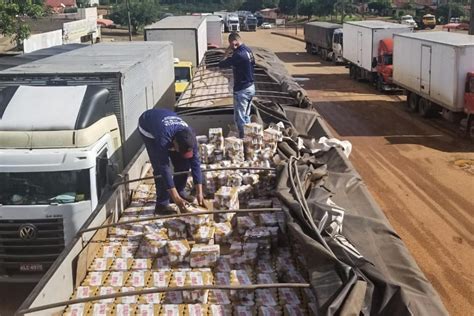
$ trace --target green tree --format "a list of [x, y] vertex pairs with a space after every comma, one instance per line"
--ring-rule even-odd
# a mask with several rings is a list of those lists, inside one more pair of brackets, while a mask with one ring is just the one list
[[384, 0], [379, 0], [377, 1], [372, 1], [368, 3], [368, 7], [369, 9], [374, 11], [377, 12], [378, 15], [386, 15], [387, 9], [388, 11], [391, 7], [390, 3], [388, 1]]
[[[152, 23], [159, 19], [159, 8], [157, 4], [153, 1], [142, 1], [138, 0], [136, 1], [129, 1], [130, 14], [132, 33], [137, 34], [140, 29], [147, 25]], [[127, 7], [125, 3], [113, 7], [112, 13], [109, 16], [110, 19], [114, 21], [114, 23], [122, 25], [128, 25], [128, 12]]]
[[356, 7], [353, 5], [351, 0], [338, 0], [334, 5], [334, 10], [337, 12], [335, 13], [339, 12], [341, 19], [340, 23], [342, 24], [344, 21], [345, 17], [356, 12]]
[[44, 14], [44, 9], [41, 1], [23, 0], [18, 0], [14, 1], [0, 1], [0, 31], [2, 35], [11, 37], [12, 41], [16, 43], [17, 48], [21, 48], [24, 40], [30, 36], [31, 32], [30, 27], [25, 23], [25, 18], [38, 18]]
[[306, 1], [301, 1], [301, 3], [299, 5], [299, 14], [306, 16], [307, 16], [308, 20], [308, 22], [311, 18], [316, 12], [316, 2], [315, 2], [311, 0], [304, 0]]
[[454, 2], [450, 2], [450, 3], [440, 6], [438, 8], [436, 12], [436, 16], [439, 17], [443, 18], [444, 21], [449, 22], [450, 17], [457, 17], [464, 16], [465, 12], [462, 4]]
[[282, 13], [287, 14], [294, 14], [296, 11], [296, 1], [302, 1], [300, 0], [280, 0], [279, 3], [279, 8]]

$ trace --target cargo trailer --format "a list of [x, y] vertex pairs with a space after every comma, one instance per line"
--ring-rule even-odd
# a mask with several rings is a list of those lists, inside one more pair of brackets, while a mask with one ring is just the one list
[[308, 53], [320, 55], [322, 59], [337, 62], [342, 61], [342, 25], [333, 23], [323, 22], [309, 22], [304, 24], [304, 36], [306, 44], [306, 50]]
[[207, 31], [206, 16], [170, 16], [145, 27], [144, 34], [145, 41], [169, 41], [173, 43], [174, 57], [179, 59], [181, 61], [192, 61], [193, 67], [197, 67], [201, 61], [207, 49], [208, 38]]
[[[394, 70], [393, 75], [394, 83], [406, 90], [407, 94], [407, 102], [410, 109], [415, 112], [419, 112], [423, 116], [429, 116], [435, 112], [443, 111], [444, 116], [453, 119], [467, 115], [469, 123], [474, 112], [474, 36], [465, 34], [444, 32], [420, 32], [412, 34], [395, 34], [394, 39]], [[467, 128], [469, 131], [470, 123]]]
[[[344, 23], [343, 27], [344, 39], [344, 45], [343, 56], [347, 63], [350, 71], [351, 78], [358, 80], [367, 80], [372, 83], [377, 83], [379, 81], [379, 73], [386, 71], [390, 72], [392, 67], [392, 45], [381, 44], [381, 41], [392, 38], [394, 34], [403, 33], [409, 33], [413, 31], [413, 27], [405, 25], [382, 21], [374, 20], [366, 20], [368, 21], [348, 22]], [[391, 82], [380, 82], [386, 89], [391, 87]], [[381, 65], [383, 70], [377, 69], [379, 59], [384, 61]], [[391, 74], [385, 78], [391, 77]]]
[[220, 17], [216, 15], [208, 15], [207, 17], [206, 15], [207, 33], [207, 42], [208, 48], [218, 48], [222, 47], [222, 34], [224, 31], [224, 26], [223, 19]]
[[[238, 189], [238, 208], [235, 199], [214, 199], [219, 207], [232, 200], [230, 210], [224, 211], [210, 208], [209, 212], [178, 214], [162, 219], [153, 216], [154, 190], [144, 172], [128, 181], [117, 182], [111, 199], [98, 206], [71, 245], [65, 250], [18, 311], [19, 315], [83, 314], [103, 311], [107, 313], [160, 315], [164, 313], [193, 315], [205, 313], [209, 315], [253, 315], [257, 312], [314, 315], [327, 315], [333, 310], [355, 310], [360, 313], [448, 315], [439, 298], [371, 196], [342, 149], [325, 147], [317, 142], [332, 136], [317, 112], [299, 107], [305, 93], [289, 75], [284, 66], [273, 53], [253, 47], [257, 62], [256, 85], [258, 97], [253, 104], [252, 113], [257, 123], [250, 124], [249, 129], [255, 136], [247, 139], [253, 145], [261, 144], [261, 122], [271, 129], [288, 128], [294, 133], [278, 143], [276, 159], [268, 167], [258, 166], [245, 176], [245, 181], [254, 181], [251, 198], [234, 171], [227, 169], [233, 162], [221, 162], [220, 169], [203, 162], [203, 173], [212, 175], [205, 181], [218, 178], [215, 184], [234, 183]], [[176, 110], [195, 130], [206, 154], [214, 149], [206, 158], [222, 159], [239, 153], [241, 141], [234, 139], [225, 156], [217, 147], [222, 146], [221, 137], [228, 134], [233, 120], [232, 93], [227, 84], [232, 75], [211, 66], [222, 54], [213, 52], [205, 57], [209, 64], [202, 64], [203, 71], [193, 78], [193, 83], [178, 101]], [[214, 231], [214, 245], [199, 246], [189, 259], [192, 263], [165, 268], [171, 259], [176, 265], [187, 256], [169, 257], [195, 247], [196, 243], [212, 242], [208, 233], [194, 234], [188, 228], [211, 215], [225, 218], [231, 212], [236, 220], [209, 227]], [[235, 241], [248, 237], [244, 243], [227, 249], [221, 248], [223, 257], [216, 252], [229, 228]], [[170, 237], [170, 230], [174, 236], [168, 253], [163, 253], [163, 243], [158, 242], [159, 235]], [[133, 173], [142, 170], [146, 157], [137, 157]], [[274, 172], [276, 182], [258, 182]], [[167, 221], [168, 231], [153, 235]], [[260, 200], [270, 191], [275, 192], [270, 200]], [[255, 162], [246, 161], [241, 169], [250, 168]], [[211, 268], [206, 265], [218, 259], [219, 263]], [[281, 244], [290, 235], [293, 243]], [[224, 190], [235, 196], [236, 189]], [[264, 139], [273, 139], [273, 132]], [[258, 156], [257, 161], [270, 157]], [[276, 162], [279, 169], [272, 169]], [[205, 262], [203, 267], [195, 268]]]
[[104, 43], [75, 49], [70, 51], [58, 50], [58, 54], [6, 69], [0, 73], [0, 169], [0, 282], [33, 282], [39, 280], [64, 248], [70, 243], [78, 230], [102, 201], [107, 198], [107, 191], [116, 177], [127, 177], [128, 167], [142, 147], [141, 140], [137, 130], [137, 122], [140, 114], [147, 109], [155, 107], [172, 107], [174, 100], [174, 77], [172, 47], [170, 42], [142, 43]]

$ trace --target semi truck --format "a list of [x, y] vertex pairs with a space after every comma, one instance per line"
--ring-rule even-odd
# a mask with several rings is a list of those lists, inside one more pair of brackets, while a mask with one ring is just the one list
[[367, 80], [372, 83], [377, 85], [377, 88], [383, 90], [398, 89], [392, 82], [393, 44], [392, 38], [394, 34], [413, 32], [413, 27], [389, 22], [373, 20], [366, 20], [368, 21], [350, 22], [343, 23], [344, 41], [344, 45], [343, 56], [349, 70], [350, 77], [355, 80]]
[[[285, 138], [278, 145], [278, 169], [264, 167], [252, 169], [246, 181], [255, 180], [269, 172], [276, 172], [276, 183], [255, 186], [252, 202], [243, 191], [240, 200], [255, 207], [250, 209], [232, 206], [230, 210], [215, 209], [210, 203], [208, 212], [176, 214], [163, 217], [153, 215], [153, 189], [146, 174], [146, 152], [140, 151], [126, 171], [130, 178], [117, 181], [108, 199], [99, 204], [74, 239], [20, 307], [18, 315], [84, 315], [93, 313], [129, 315], [233, 315], [255, 315], [256, 310], [278, 314], [285, 309], [287, 315], [307, 314], [311, 315], [328, 314], [334, 309], [373, 313], [396, 313], [402, 311], [423, 315], [447, 315], [446, 311], [438, 296], [372, 198], [342, 149], [317, 145], [317, 138], [332, 136], [316, 111], [299, 108], [299, 99], [304, 93], [285, 71], [284, 65], [269, 51], [254, 49], [260, 69], [256, 82], [258, 99], [252, 104], [253, 119], [274, 129], [290, 128], [306, 140]], [[233, 122], [232, 93], [226, 83], [228, 75], [204, 65], [206, 76], [196, 77], [184, 95], [191, 97], [179, 99], [175, 110], [200, 136], [208, 133], [216, 144], [203, 149], [222, 147], [222, 136], [232, 131], [227, 127]], [[257, 239], [248, 239], [232, 248], [233, 255], [225, 255], [224, 263], [208, 268], [189, 268], [190, 263], [167, 268], [166, 258], [185, 261], [185, 257], [173, 257], [173, 253], [157, 254], [163, 246], [157, 238], [172, 234], [183, 244], [183, 234], [189, 235], [188, 226], [199, 223], [208, 216], [226, 215], [233, 212], [235, 221], [220, 223], [219, 236], [227, 228], [233, 229], [232, 240], [241, 240], [257, 224]], [[274, 188], [275, 195], [270, 201], [271, 208], [263, 208], [269, 200], [257, 200], [270, 188]], [[203, 165], [203, 173], [224, 172], [229, 164], [221, 163], [217, 171]], [[233, 145], [228, 154], [235, 155], [240, 145], [238, 140], [232, 139]], [[295, 238], [292, 244], [275, 248], [288, 236]], [[168, 230], [154, 236], [153, 232], [169, 221]], [[266, 223], [275, 234], [262, 234], [262, 223]], [[258, 123], [249, 125], [251, 133], [260, 131]], [[281, 258], [269, 265], [264, 261], [276, 255]], [[259, 255], [269, 247], [275, 251], [269, 256]], [[296, 157], [300, 149], [304, 152], [304, 162]], [[262, 141], [259, 136], [250, 142], [252, 146]], [[199, 234], [189, 242], [193, 249]], [[280, 293], [281, 300], [274, 299], [273, 292]], [[209, 246], [214, 250], [221, 241], [216, 237], [217, 243]], [[263, 261], [261, 265], [253, 266], [252, 260]], [[214, 260], [215, 256], [206, 256], [203, 261]], [[179, 228], [179, 223], [185, 223], [186, 231]], [[205, 274], [207, 281], [200, 281], [201, 273]], [[303, 267], [308, 267], [308, 273], [300, 272]], [[202, 261], [194, 257], [194, 266]], [[265, 216], [258, 216], [259, 212], [267, 212]], [[222, 199], [234, 204], [236, 200]], [[190, 250], [185, 246], [177, 251]], [[218, 176], [220, 183], [226, 176]], [[350, 216], [343, 216], [347, 208]], [[229, 257], [236, 261], [228, 264]], [[393, 297], [394, 290], [401, 294]], [[285, 107], [278, 101], [284, 99]], [[262, 300], [261, 295], [272, 300]], [[199, 136], [200, 142], [207, 137]], [[286, 252], [289, 248], [297, 253]]]
[[424, 117], [428, 117], [437, 112], [442, 112], [443, 116], [451, 121], [458, 121], [462, 118], [465, 130], [468, 136], [471, 132], [474, 110], [474, 36], [460, 33], [438, 32], [421, 32], [410, 34], [394, 34], [393, 83], [406, 90], [408, 108], [414, 112], [418, 112]]
[[127, 177], [128, 167], [141, 147], [141, 140], [136, 128], [139, 115], [145, 110], [156, 106], [172, 108], [174, 102], [174, 85], [172, 48], [171, 43], [103, 43], [76, 49], [0, 71], [0, 274], [0, 282], [34, 282], [40, 279], [65, 247], [71, 242], [79, 229], [107, 197], [106, 191], [117, 177]]
[[145, 27], [144, 34], [145, 41], [169, 41], [173, 43], [173, 47], [174, 57], [179, 59], [181, 61], [188, 61], [192, 63], [195, 68], [201, 61], [207, 49], [208, 38], [207, 31], [206, 16], [171, 16], [173, 17], [168, 17]]
[[214, 13], [222, 16], [224, 24], [224, 32], [240, 32], [240, 28], [241, 28], [238, 15], [234, 12], [217, 12], [219, 13]]
[[238, 11], [237, 13], [239, 18], [240, 28], [243, 31], [256, 31], [257, 29], [257, 19], [251, 12], [247, 11]]
[[306, 44], [306, 51], [311, 54], [315, 54], [320, 55], [323, 60], [331, 60], [335, 63], [343, 62], [343, 33], [342, 26], [343, 25], [325, 22], [309, 22], [304, 24], [304, 36]]

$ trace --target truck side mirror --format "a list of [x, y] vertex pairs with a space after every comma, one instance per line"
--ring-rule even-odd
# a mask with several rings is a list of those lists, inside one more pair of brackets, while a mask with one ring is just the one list
[[111, 186], [113, 185], [119, 174], [118, 173], [118, 165], [115, 163], [110, 163], [110, 161], [107, 165], [106, 177], [107, 179], [107, 184]]
[[377, 64], [377, 59], [374, 57], [372, 61], [372, 66], [371, 64], [372, 68], [375, 68], [376, 67], [378, 63]]

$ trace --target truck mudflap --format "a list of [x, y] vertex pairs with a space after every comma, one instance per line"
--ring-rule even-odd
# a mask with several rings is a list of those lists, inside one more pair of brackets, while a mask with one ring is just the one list
[[[277, 180], [275, 192], [285, 207], [288, 218], [287, 227], [300, 243], [306, 260], [311, 284], [317, 296], [318, 315], [338, 315], [352, 312], [356, 314], [399, 315], [447, 315], [447, 311], [432, 286], [418, 267], [405, 246], [367, 190], [360, 176], [354, 169], [347, 157], [348, 153], [337, 147], [325, 146], [319, 142], [321, 137], [332, 137], [327, 127], [316, 111], [300, 108], [302, 97], [295, 97], [293, 104], [283, 106], [273, 101], [254, 102], [254, 114], [266, 124], [284, 122], [288, 137], [278, 145], [277, 152], [281, 159], [277, 171]], [[274, 64], [278, 59], [268, 51], [264, 52], [272, 62], [256, 62], [267, 76], [262, 82], [275, 83], [297, 96], [306, 94], [288, 74], [281, 62]], [[49, 281], [44, 279], [24, 303], [20, 312], [29, 313], [28, 309], [44, 304], [43, 296]], [[210, 117], [209, 109], [203, 108], [187, 113], [196, 117]], [[53, 277], [54, 271], [49, 271], [49, 277]], [[257, 56], [262, 51], [254, 50]], [[57, 263], [56, 268], [62, 267]]]

